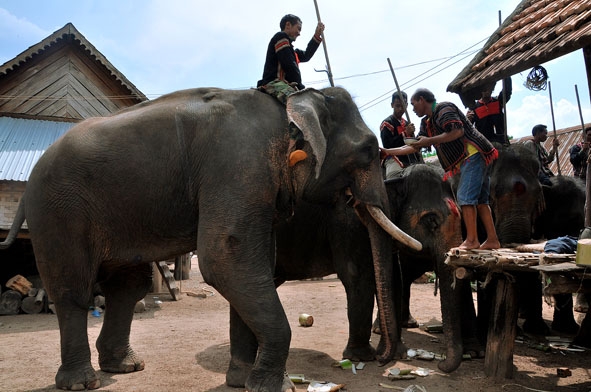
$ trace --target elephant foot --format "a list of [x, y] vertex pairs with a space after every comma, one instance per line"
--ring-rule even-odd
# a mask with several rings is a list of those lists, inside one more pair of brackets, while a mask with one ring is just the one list
[[473, 359], [481, 359], [485, 358], [486, 350], [479, 341], [475, 338], [471, 338], [466, 340], [463, 344], [463, 354], [469, 355]]
[[577, 334], [579, 330], [579, 324], [575, 321], [574, 316], [571, 310], [566, 311], [562, 311], [555, 308], [554, 312], [553, 319], [551, 326], [552, 330], [563, 333], [573, 335]]
[[381, 338], [376, 351], [376, 357], [381, 367], [394, 359], [406, 359], [408, 349], [406, 345], [400, 340], [397, 342], [393, 342], [393, 347], [389, 352], [386, 348], [383, 337]]
[[576, 297], [573, 310], [576, 312], [583, 313], [587, 313], [589, 309], [589, 305], [587, 300], [585, 294], [579, 293], [576, 296]]
[[407, 321], [403, 321], [402, 326], [404, 328], [418, 328], [419, 326], [419, 324], [415, 318], [411, 315], [410, 314], [406, 320]]
[[352, 361], [374, 361], [376, 357], [376, 350], [369, 344], [361, 347], [355, 347], [347, 346], [343, 352], [343, 359], [349, 359]]
[[64, 390], [70, 390], [75, 391], [96, 389], [100, 387], [100, 380], [91, 365], [89, 364], [79, 369], [71, 370], [64, 370], [62, 365], [58, 371], [55, 378], [56, 384], [56, 388]]
[[528, 333], [530, 334], [537, 335], [546, 336], [550, 334], [550, 329], [542, 318], [537, 318], [533, 320], [527, 318], [522, 327], [524, 333]]
[[243, 362], [239, 362], [233, 359], [231, 359], [229, 367], [226, 373], [226, 384], [231, 387], [243, 388], [252, 370], [253, 364], [247, 364]]
[[581, 330], [578, 335], [574, 338], [572, 344], [575, 345], [591, 349], [591, 334], [581, 333]]
[[372, 326], [372, 332], [378, 335], [381, 335], [381, 331], [379, 318], [377, 318], [374, 322]]
[[247, 391], [252, 392], [280, 391], [283, 392], [297, 392], [295, 386], [285, 371], [277, 374], [274, 373], [264, 372], [260, 370], [253, 370], [247, 380], [245, 386]]
[[144, 370], [145, 364], [143, 360], [129, 347], [128, 347], [123, 355], [114, 354], [110, 355], [106, 355], [105, 353], [99, 351], [99, 365], [102, 371], [113, 373], [127, 373]]

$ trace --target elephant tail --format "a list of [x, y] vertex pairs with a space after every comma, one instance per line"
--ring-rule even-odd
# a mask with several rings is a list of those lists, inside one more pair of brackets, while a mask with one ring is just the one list
[[21, 227], [25, 220], [25, 213], [24, 194], [19, 203], [15, 218], [13, 222], [9, 232], [6, 238], [3, 242], [0, 242], [0, 251], [9, 248], [14, 242]]

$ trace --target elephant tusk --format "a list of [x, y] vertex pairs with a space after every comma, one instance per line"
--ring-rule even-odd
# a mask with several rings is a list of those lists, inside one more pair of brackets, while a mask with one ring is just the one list
[[387, 218], [381, 209], [374, 206], [369, 206], [368, 204], [367, 209], [370, 214], [375, 221], [388, 233], [395, 239], [412, 249], [418, 251], [422, 251], [422, 244], [418, 241], [401, 230], [392, 222]]

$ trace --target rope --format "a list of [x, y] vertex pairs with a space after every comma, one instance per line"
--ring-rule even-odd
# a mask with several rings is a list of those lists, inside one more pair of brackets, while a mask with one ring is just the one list
[[548, 75], [546, 69], [539, 65], [534, 67], [529, 73], [523, 85], [530, 90], [536, 91], [545, 90], [547, 86]]

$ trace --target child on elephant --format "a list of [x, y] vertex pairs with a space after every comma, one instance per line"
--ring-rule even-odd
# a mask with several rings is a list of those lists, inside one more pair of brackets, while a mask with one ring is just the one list
[[[411, 104], [415, 113], [422, 118], [418, 141], [410, 145], [392, 149], [382, 149], [382, 155], [401, 155], [419, 151], [421, 148], [434, 146], [439, 160], [446, 173], [443, 179], [447, 179], [454, 175], [460, 175], [457, 193], [458, 203], [461, 207], [462, 215], [466, 230], [466, 238], [459, 248], [466, 249], [496, 249], [501, 246], [496, 232], [489, 203], [489, 176], [486, 166], [494, 161], [498, 156], [498, 152], [490, 142], [472, 126], [456, 105], [450, 102], [437, 103], [434, 95], [429, 89], [419, 88], [411, 98]], [[477, 225], [477, 216], [479, 216], [485, 228], [487, 238], [481, 245], [478, 238]]]
[[[322, 41], [322, 34], [324, 30], [324, 23], [318, 22], [314, 36], [309, 42], [305, 51], [293, 48], [293, 43], [300, 34], [302, 27], [302, 22], [300, 18], [292, 14], [287, 14], [280, 21], [280, 31], [273, 36], [268, 45], [262, 79], [257, 82], [257, 89], [273, 96], [285, 105], [289, 96], [297, 91], [306, 88], [302, 83], [299, 63], [308, 61], [312, 58]], [[296, 150], [291, 152], [289, 159], [289, 166], [293, 166], [297, 163], [307, 158], [307, 153], [296, 146]], [[300, 137], [300, 130], [290, 124], [290, 137], [297, 143]]]

